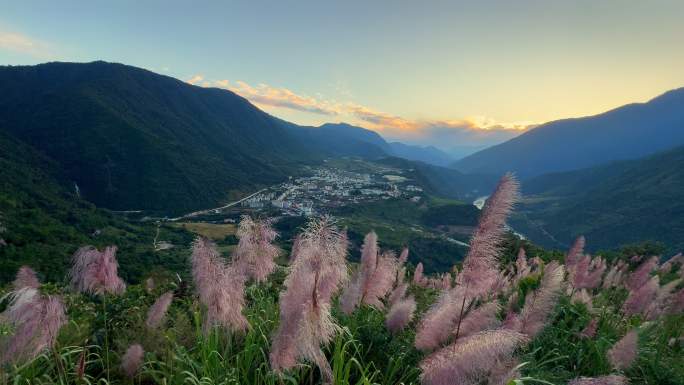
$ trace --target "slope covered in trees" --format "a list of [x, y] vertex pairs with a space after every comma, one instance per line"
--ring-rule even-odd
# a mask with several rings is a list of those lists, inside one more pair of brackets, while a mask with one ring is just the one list
[[[70, 255], [80, 246], [87, 243], [102, 246], [112, 243], [121, 245], [120, 255], [124, 264], [122, 274], [128, 281], [138, 281], [144, 273], [148, 272], [160, 264], [160, 259], [164, 259], [164, 265], [178, 269], [185, 263], [176, 249], [156, 254], [153, 245], [156, 228], [151, 224], [132, 224], [96, 207], [77, 196], [71, 183], [61, 172], [59, 165], [20, 142], [0, 132], [0, 212], [3, 231], [0, 236], [3, 241], [0, 245], [0, 282], [9, 282], [22, 264], [30, 264], [42, 277], [51, 281], [62, 281], [68, 267]], [[161, 237], [173, 243], [186, 243], [189, 235], [181, 231], [161, 227]]]
[[561, 247], [570, 243], [574, 237], [583, 234], [590, 240], [593, 249], [615, 248], [620, 245], [650, 240], [661, 242], [669, 252], [676, 253], [684, 248], [684, 193], [684, 146], [638, 160], [618, 162], [603, 166], [570, 172], [545, 175], [526, 181], [524, 191], [526, 196], [513, 223], [516, 229], [528, 235], [534, 241], [550, 247]]

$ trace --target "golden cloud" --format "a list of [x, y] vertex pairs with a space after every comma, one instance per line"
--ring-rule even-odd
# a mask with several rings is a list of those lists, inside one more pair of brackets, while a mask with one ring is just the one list
[[297, 94], [286, 88], [280, 88], [272, 87], [266, 84], [260, 84], [256, 86], [252, 86], [242, 81], [236, 81], [234, 86], [227, 80], [219, 80], [214, 82], [216, 86], [227, 89], [243, 97], [260, 106], [268, 106], [286, 108], [330, 116], [339, 115], [342, 111], [338, 103], [329, 101], [322, 100], [304, 95]]
[[201, 84], [204, 80], [204, 76], [200, 74], [195, 74], [197, 75], [193, 75], [190, 79], [186, 80], [186, 82], [192, 85], [194, 85]]
[[52, 56], [49, 46], [47, 43], [34, 39], [22, 34], [18, 33], [4, 31], [0, 31], [0, 50], [4, 50], [16, 52], [42, 58], [46, 58]]
[[[516, 122], [510, 123], [500, 122], [489, 117], [477, 116], [454, 120], [420, 120], [408, 119], [395, 115], [380, 111], [352, 102], [343, 103], [298, 94], [286, 88], [273, 87], [263, 83], [253, 86], [243, 81], [215, 80], [212, 85], [221, 88], [227, 89], [247, 99], [251, 102], [261, 107], [275, 107], [295, 110], [330, 116], [348, 117], [351, 122], [389, 135], [417, 137], [425, 135], [431, 135], [432, 132], [448, 130], [471, 131], [523, 131], [536, 125], [531, 122]], [[202, 75], [194, 75], [187, 83], [207, 86], [207, 82]]]

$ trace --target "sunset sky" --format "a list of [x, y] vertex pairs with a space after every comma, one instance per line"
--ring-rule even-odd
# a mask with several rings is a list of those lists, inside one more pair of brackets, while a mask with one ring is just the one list
[[671, 89], [684, 86], [684, 1], [427, 1], [394, 1], [259, 1], [200, 3], [164, 1], [35, 1], [5, 2], [0, 13], [0, 64], [34, 64], [49, 61], [114, 61], [146, 68], [201, 86], [223, 87], [235, 91], [272, 114], [297, 123], [313, 125], [343, 121], [374, 129], [391, 139], [449, 147], [490, 144], [515, 135], [528, 126], [556, 119], [594, 114], [631, 102], [642, 102]]

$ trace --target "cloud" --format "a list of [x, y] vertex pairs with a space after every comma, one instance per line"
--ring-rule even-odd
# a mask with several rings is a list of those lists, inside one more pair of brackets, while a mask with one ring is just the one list
[[252, 86], [242, 81], [236, 81], [234, 85], [227, 80], [219, 80], [214, 82], [216, 86], [227, 89], [245, 98], [258, 105], [285, 108], [325, 115], [332, 116], [338, 115], [343, 112], [339, 104], [333, 101], [329, 101], [304, 95], [300, 95], [286, 88], [279, 88], [270, 86], [266, 84], [260, 84], [256, 86]]
[[194, 75], [189, 79], [186, 80], [186, 82], [192, 85], [195, 85], [200, 84], [203, 82], [204, 78], [204, 76], [200, 74], [195, 74], [197, 75]]
[[22, 34], [8, 31], [0, 31], [0, 50], [4, 50], [28, 55], [41, 58], [46, 58], [52, 56], [52, 53], [49, 45], [42, 41], [34, 39]]
[[212, 82], [207, 81], [202, 75], [195, 75], [186, 82], [207, 87], [209, 82], [212, 86], [227, 89], [247, 99], [260, 107], [277, 107], [327, 116], [334, 116], [337, 121], [344, 121], [377, 131], [389, 139], [429, 145], [461, 144], [483, 146], [501, 142], [516, 136], [537, 124], [531, 122], [501, 122], [489, 117], [481, 116], [473, 116], [460, 119], [410, 119], [381, 111], [353, 102], [344, 103], [326, 99], [319, 95], [315, 97], [298, 94], [286, 88], [273, 87], [264, 83], [253, 86], [243, 81], [216, 80]]

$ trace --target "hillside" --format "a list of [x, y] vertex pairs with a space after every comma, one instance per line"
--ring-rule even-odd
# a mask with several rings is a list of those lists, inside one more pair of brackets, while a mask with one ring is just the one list
[[389, 155], [409, 160], [418, 161], [438, 166], [446, 166], [453, 162], [454, 157], [432, 146], [424, 146], [414, 145], [397, 142], [387, 142], [381, 135], [374, 131], [344, 123], [327, 123], [317, 127], [301, 127], [289, 124], [292, 129], [306, 132], [304, 138], [312, 140], [318, 148], [325, 149], [328, 153], [348, 155], [362, 155], [369, 158], [377, 158]]
[[408, 170], [408, 175], [426, 189], [427, 192], [434, 195], [458, 199], [471, 202], [481, 196], [489, 194], [496, 184], [498, 176], [482, 174], [465, 174], [453, 169], [437, 166], [417, 161], [411, 161], [406, 159], [395, 157], [387, 157], [377, 162], [390, 166]]
[[513, 171], [523, 179], [547, 173], [567, 171], [590, 167], [617, 160], [634, 159], [668, 149], [684, 143], [684, 88], [679, 88], [657, 97], [646, 103], [629, 104], [595, 116], [554, 121], [542, 125], [506, 142], [478, 152], [452, 164], [455, 168], [465, 172], [469, 172], [502, 174], [507, 171]]
[[446, 167], [454, 161], [454, 158], [450, 155], [433, 146], [425, 146], [409, 145], [398, 142], [389, 143], [392, 155], [411, 160], [419, 161], [439, 166]]
[[520, 213], [513, 222], [516, 229], [526, 234], [534, 241], [547, 246], [560, 247], [569, 244], [577, 235], [584, 234], [595, 249], [615, 248], [619, 245], [649, 240], [663, 242], [670, 252], [677, 252], [684, 249], [684, 193], [684, 146], [639, 160], [618, 162], [598, 167], [563, 173], [550, 174], [531, 179], [523, 184], [526, 198], [519, 209]]
[[326, 124], [319, 127], [301, 126], [285, 121], [279, 120], [280, 124], [284, 127], [287, 133], [291, 135], [300, 143], [314, 154], [321, 156], [356, 156], [364, 158], [374, 159], [385, 156], [390, 152], [387, 144], [381, 136], [372, 131], [357, 127], [345, 124]]
[[[70, 262], [70, 256], [78, 248], [86, 244], [102, 246], [117, 243], [120, 247], [120, 257], [125, 263], [120, 271], [126, 279], [137, 283], [146, 272], [164, 268], [178, 271], [186, 265], [179, 248], [155, 253], [152, 244], [156, 229], [152, 224], [131, 224], [77, 197], [66, 179], [60, 179], [59, 165], [14, 139], [0, 132], [0, 215], [4, 230], [0, 236], [6, 242], [0, 246], [0, 283], [11, 281], [17, 269], [24, 264], [30, 264], [45, 279], [51, 281], [62, 281]], [[160, 230], [160, 239], [176, 244], [186, 244], [191, 238], [189, 234], [162, 226]]]
[[99, 206], [120, 210], [145, 209], [179, 212], [206, 207], [227, 199], [230, 191], [250, 191], [261, 185], [277, 182], [293, 170], [293, 163], [311, 159], [312, 155], [270, 116], [229, 91], [191, 86], [178, 80], [133, 67], [102, 62], [84, 64], [52, 63], [35, 66], [0, 67], [0, 127], [55, 161], [69, 180], [77, 184], [83, 197]]

